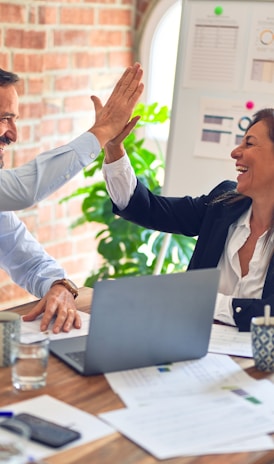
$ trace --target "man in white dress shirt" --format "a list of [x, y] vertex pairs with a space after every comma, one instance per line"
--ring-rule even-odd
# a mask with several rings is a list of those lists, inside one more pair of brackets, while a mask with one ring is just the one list
[[[68, 331], [73, 327], [80, 328], [81, 320], [75, 305], [75, 299], [79, 293], [75, 284], [67, 278], [64, 271], [52, 257], [48, 255], [42, 247], [27, 230], [25, 226], [12, 211], [27, 207], [43, 199], [61, 186], [84, 167], [91, 163], [108, 143], [110, 152], [112, 148], [111, 140], [122, 132], [124, 136], [128, 135], [137, 122], [138, 117], [130, 119], [133, 110], [143, 90], [142, 77], [142, 68], [136, 63], [126, 69], [104, 106], [98, 97], [91, 96], [95, 109], [95, 122], [89, 130], [68, 144], [40, 155], [32, 161], [19, 168], [0, 171], [0, 267], [4, 269], [16, 283], [37, 297], [42, 298], [24, 318], [28, 322], [43, 313], [40, 329], [46, 330], [52, 318], [56, 316], [53, 328], [53, 332]], [[3, 167], [5, 150], [10, 144], [17, 141], [17, 133], [16, 122], [19, 115], [19, 105], [16, 87], [18, 76], [12, 73], [0, 69], [0, 167]]]

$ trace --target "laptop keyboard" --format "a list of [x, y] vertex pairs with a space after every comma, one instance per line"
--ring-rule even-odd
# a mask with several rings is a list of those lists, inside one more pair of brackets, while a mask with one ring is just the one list
[[84, 366], [85, 352], [86, 351], [79, 351], [75, 352], [70, 352], [65, 354], [71, 359], [76, 362], [81, 366]]

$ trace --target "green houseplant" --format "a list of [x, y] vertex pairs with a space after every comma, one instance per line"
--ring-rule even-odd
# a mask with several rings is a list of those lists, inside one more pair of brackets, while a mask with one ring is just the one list
[[[112, 213], [112, 205], [105, 187], [105, 183], [100, 175], [104, 156], [103, 150], [90, 169], [84, 169], [84, 175], [91, 178], [91, 184], [85, 187], [80, 188], [61, 201], [67, 201], [74, 196], [83, 196], [82, 207], [83, 215], [73, 223], [71, 227], [76, 227], [87, 222], [94, 222], [101, 225], [100, 229], [96, 236], [98, 240], [98, 252], [102, 258], [102, 262], [100, 268], [93, 271], [86, 279], [85, 286], [92, 287], [97, 280], [125, 276], [152, 274], [154, 270], [158, 255], [162, 247], [165, 234], [146, 229], [126, 221]], [[153, 192], [157, 194], [161, 193], [162, 182], [165, 164], [163, 156], [158, 146], [158, 153], [154, 153], [145, 147], [145, 139], [138, 137], [138, 129], [148, 124], [161, 124], [169, 119], [169, 111], [167, 107], [159, 108], [157, 103], [146, 105], [139, 103], [133, 113], [141, 116], [135, 129], [126, 139], [124, 145], [133, 167], [138, 178]], [[195, 239], [179, 235], [172, 235], [163, 261], [161, 273], [166, 273], [184, 271], [188, 263], [195, 244]]]

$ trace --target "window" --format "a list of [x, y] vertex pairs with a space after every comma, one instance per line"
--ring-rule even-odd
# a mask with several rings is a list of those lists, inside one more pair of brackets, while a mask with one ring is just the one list
[[[177, 50], [179, 35], [181, 12], [181, 0], [159, 0], [155, 5], [145, 26], [142, 36], [140, 46], [140, 60], [143, 65], [145, 72], [145, 101], [148, 103], [158, 102], [160, 106], [167, 105], [171, 110], [172, 102], [174, 81], [176, 65]], [[166, 124], [147, 128], [146, 136], [150, 138], [156, 138], [160, 141], [166, 142], [168, 137], [169, 129], [169, 123]]]

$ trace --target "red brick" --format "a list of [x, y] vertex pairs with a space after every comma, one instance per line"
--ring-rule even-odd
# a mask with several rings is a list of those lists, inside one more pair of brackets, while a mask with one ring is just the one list
[[42, 106], [42, 102], [32, 103], [28, 102], [30, 103], [20, 103], [20, 116], [23, 120], [26, 119], [36, 118], [40, 118], [43, 113], [42, 112], [43, 107]]
[[99, 20], [99, 24], [102, 25], [126, 25], [131, 26], [132, 22], [132, 12], [129, 10], [113, 9], [109, 8], [107, 9], [103, 9], [99, 10], [99, 15], [98, 13]]
[[53, 220], [54, 214], [54, 205], [51, 203], [53, 202], [42, 201], [37, 207], [37, 212], [38, 216], [37, 217], [38, 222], [42, 227], [43, 225], [44, 224], [49, 223]]
[[58, 133], [63, 134], [69, 133], [72, 131], [73, 127], [73, 120], [68, 118], [63, 118], [57, 121], [57, 129]]
[[22, 5], [12, 5], [7, 2], [5, 3], [1, 3], [0, 6], [0, 13], [1, 23], [17, 23], [22, 24], [26, 22], [26, 7]]
[[42, 6], [38, 8], [38, 20], [39, 24], [57, 24], [58, 16], [58, 8], [53, 6]]
[[98, 29], [99, 30], [92, 30], [90, 33], [90, 45], [93, 46], [99, 47], [103, 47], [107, 46], [108, 47], [121, 46], [121, 45], [123, 38], [123, 32], [121, 31], [102, 30]]
[[53, 40], [54, 46], [59, 47], [87, 46], [90, 42], [90, 32], [87, 30], [82, 30], [71, 29], [67, 30], [62, 30], [54, 31], [53, 34]]
[[26, 142], [30, 142], [31, 140], [31, 127], [28, 125], [21, 125], [17, 127], [18, 131], [18, 141], [19, 143]]
[[51, 53], [49, 52], [44, 55], [43, 63], [44, 71], [50, 70], [67, 69], [69, 66], [69, 52], [66, 53], [68, 54], [60, 53]]
[[55, 133], [56, 121], [52, 119], [42, 119], [40, 124], [41, 130], [42, 135], [43, 133], [43, 137], [46, 136], [50, 135]]
[[67, 227], [66, 225], [53, 223], [53, 224], [47, 226], [45, 225], [41, 226], [43, 227], [38, 227], [37, 231], [36, 232], [38, 241], [42, 243], [46, 243], [55, 242], [64, 239], [65, 236], [66, 238], [67, 231]]
[[37, 95], [35, 94], [41, 95], [43, 92], [43, 87], [44, 83], [42, 75], [41, 77], [30, 77], [28, 80], [28, 93], [31, 95]]
[[4, 42], [5, 46], [10, 47], [18, 48], [35, 49], [44, 49], [46, 44], [46, 33], [42, 31], [28, 31], [16, 29], [7, 30]]
[[109, 63], [110, 67], [114, 67], [117, 66], [121, 67], [122, 66], [126, 67], [132, 64], [134, 59], [133, 51], [130, 50], [126, 51], [120, 50], [122, 51], [110, 51], [109, 54]]
[[70, 112], [79, 111], [80, 108], [82, 112], [83, 111], [91, 109], [90, 108], [90, 99], [85, 96], [77, 95], [75, 96], [70, 96], [65, 98], [64, 101], [64, 108], [65, 112]]
[[60, 97], [56, 97], [48, 98], [43, 99], [42, 105], [43, 109], [43, 113], [44, 117], [46, 115], [56, 114], [62, 111], [63, 103], [63, 99]]
[[86, 25], [90, 26], [94, 24], [94, 9], [90, 8], [72, 8], [74, 7], [69, 8], [63, 7], [60, 12], [60, 20], [61, 24], [71, 24]]
[[89, 76], [87, 75], [66, 75], [64, 76], [56, 77], [54, 86], [56, 91], [67, 91], [72, 92], [78, 89], [82, 90], [83, 89], [89, 86]]
[[106, 55], [107, 57], [107, 52], [103, 51], [105, 52], [83, 52], [75, 53], [73, 57], [74, 65], [77, 69], [82, 68], [94, 68], [94, 67], [98, 68], [105, 67], [107, 64]]
[[22, 144], [20, 144], [20, 149], [19, 147], [17, 152], [17, 149], [14, 154], [14, 158], [13, 167], [16, 167], [21, 165], [33, 159], [37, 156], [38, 149], [36, 147], [34, 148], [23, 148]]
[[72, 254], [72, 243], [71, 241], [67, 241], [65, 242], [59, 243], [48, 246], [45, 248], [48, 253], [57, 260], [61, 259], [67, 256], [71, 256]]
[[0, 66], [2, 69], [9, 70], [8, 67], [9, 57], [8, 53], [0, 53], [0, 60], [1, 66]]
[[29, 74], [29, 73], [34, 72], [42, 72], [43, 70], [43, 63], [44, 59], [43, 55], [35, 54], [24, 53], [20, 54], [15, 52], [14, 56], [13, 61], [14, 72], [18, 73], [22, 73], [25, 72]]

